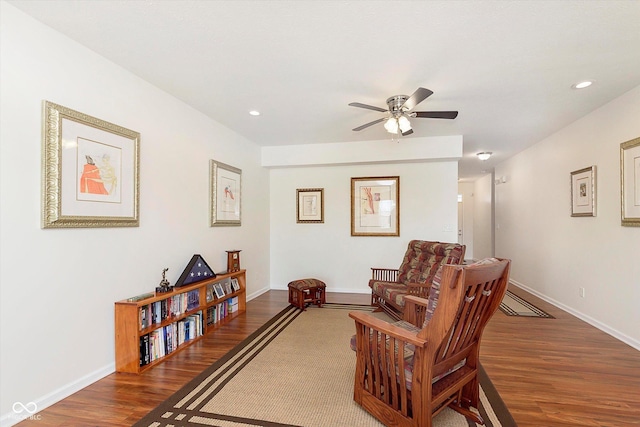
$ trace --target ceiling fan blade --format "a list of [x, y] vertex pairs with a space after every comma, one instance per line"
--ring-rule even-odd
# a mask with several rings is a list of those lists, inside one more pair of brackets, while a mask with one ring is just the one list
[[412, 110], [414, 108], [420, 103], [433, 94], [431, 90], [425, 88], [419, 87], [405, 102], [402, 107], [408, 110]]
[[422, 112], [415, 112], [411, 113], [412, 117], [415, 113], [415, 117], [420, 118], [427, 118], [450, 119], [454, 119], [458, 116], [458, 111], [426, 111]]
[[385, 118], [381, 118], [371, 122], [365, 124], [360, 126], [353, 129], [353, 131], [359, 131], [376, 124], [381, 122], [387, 120], [386, 116]]
[[369, 105], [356, 102], [355, 102], [347, 104], [350, 106], [368, 109], [381, 112], [388, 112], [388, 109], [384, 109], [379, 107]]
[[402, 132], [402, 136], [406, 136], [410, 135], [414, 133], [413, 129], [409, 129], [408, 131], [404, 132]]

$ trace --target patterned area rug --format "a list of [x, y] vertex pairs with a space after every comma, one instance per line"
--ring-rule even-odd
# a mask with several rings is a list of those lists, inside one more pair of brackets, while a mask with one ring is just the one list
[[540, 309], [522, 298], [507, 290], [507, 291], [500, 306], [501, 311], [510, 316], [523, 316], [530, 317], [555, 318], [541, 309]]
[[[284, 310], [222, 358], [134, 425], [139, 427], [198, 426], [243, 427], [254, 426], [279, 427], [303, 426], [308, 427], [378, 427], [382, 425], [353, 401], [353, 383], [355, 371], [355, 353], [349, 348], [349, 339], [355, 332], [354, 321], [348, 317], [348, 311], [361, 310], [371, 311], [372, 307], [366, 306], [328, 304], [320, 308], [312, 306], [303, 312], [291, 306]], [[480, 377], [481, 387], [481, 413], [488, 427], [510, 427], [516, 425], [483, 370]], [[467, 427], [476, 425], [454, 411], [447, 409], [434, 418], [434, 427]]]

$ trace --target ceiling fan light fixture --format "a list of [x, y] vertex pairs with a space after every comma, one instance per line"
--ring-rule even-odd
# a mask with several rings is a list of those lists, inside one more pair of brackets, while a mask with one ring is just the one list
[[405, 133], [412, 129], [410, 122], [407, 117], [401, 115], [398, 119], [398, 125], [402, 133]]
[[398, 121], [395, 117], [391, 117], [385, 122], [384, 126], [386, 130], [390, 133], [395, 134], [397, 134], [399, 125]]
[[481, 153], [477, 153], [477, 157], [482, 161], [486, 161], [487, 160], [491, 157], [492, 153], [493, 152], [479, 152]]

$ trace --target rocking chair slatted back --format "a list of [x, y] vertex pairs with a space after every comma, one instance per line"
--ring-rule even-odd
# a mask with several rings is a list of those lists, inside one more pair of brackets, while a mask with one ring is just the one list
[[[467, 269], [465, 280], [467, 284], [464, 300], [461, 304], [446, 344], [441, 346], [436, 354], [435, 359], [436, 364], [448, 359], [455, 358], [461, 361], [465, 358], [473, 345], [478, 342], [485, 325], [498, 307], [502, 299], [493, 298], [492, 294], [498, 290], [500, 276], [492, 280], [484, 282], [477, 282], [484, 279], [477, 277], [479, 273], [473, 269]], [[503, 265], [499, 264], [485, 268], [483, 276], [495, 274], [491, 271], [499, 272], [505, 269]]]
[[[431, 320], [417, 332], [388, 323], [363, 313], [349, 313], [356, 321], [356, 349], [357, 357], [354, 400], [387, 426], [431, 426], [431, 418], [447, 406], [477, 421], [482, 421], [477, 415], [468, 410], [470, 406], [478, 407], [479, 393], [477, 374], [480, 339], [485, 326], [498, 307], [507, 288], [510, 261], [494, 259], [484, 265], [461, 266], [453, 265], [444, 266], [438, 304]], [[414, 310], [418, 306], [426, 306], [426, 300], [408, 295], [406, 309]]]

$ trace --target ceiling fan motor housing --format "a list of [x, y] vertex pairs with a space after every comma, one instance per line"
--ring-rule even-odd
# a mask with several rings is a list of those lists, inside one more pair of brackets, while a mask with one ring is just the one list
[[402, 108], [405, 103], [409, 97], [406, 95], [396, 95], [388, 98], [386, 102], [388, 106], [390, 112], [396, 117], [397, 117], [403, 113], [405, 109]]

